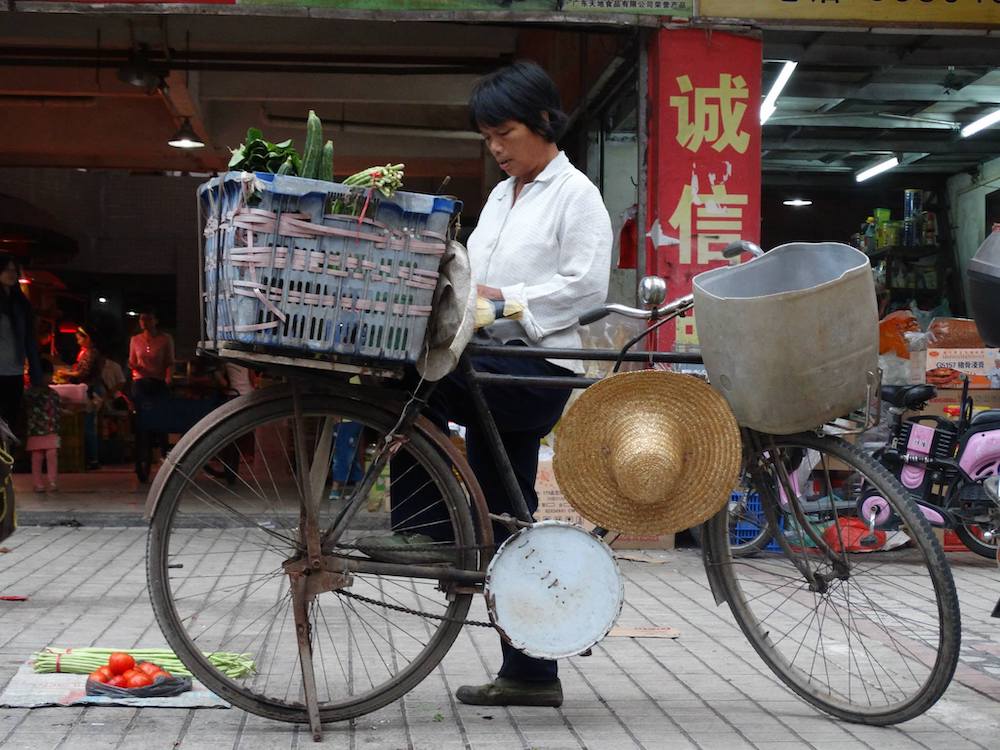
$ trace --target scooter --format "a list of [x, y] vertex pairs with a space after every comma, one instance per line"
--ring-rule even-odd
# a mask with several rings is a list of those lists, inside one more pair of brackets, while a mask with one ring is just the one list
[[[925, 517], [933, 526], [952, 530], [971, 551], [988, 558], [996, 558], [1000, 541], [1000, 501], [988, 494], [983, 485], [985, 480], [1000, 473], [1000, 410], [990, 410], [974, 414], [967, 379], [963, 386], [961, 411], [957, 422], [935, 415], [917, 415], [904, 421], [903, 416], [906, 411], [921, 411], [936, 394], [936, 389], [931, 385], [882, 386], [881, 399], [889, 404], [890, 422], [890, 440], [874, 454], [900, 481], [913, 496]], [[871, 530], [895, 525], [889, 504], [876, 493], [862, 495], [857, 509]]]
[[[989, 498], [995, 503], [1000, 504], [1000, 476], [994, 476], [984, 482], [984, 488]], [[1000, 600], [999, 598], [992, 612], [992, 617], [1000, 618]], [[997, 562], [1000, 566], [1000, 552], [998, 552]]]

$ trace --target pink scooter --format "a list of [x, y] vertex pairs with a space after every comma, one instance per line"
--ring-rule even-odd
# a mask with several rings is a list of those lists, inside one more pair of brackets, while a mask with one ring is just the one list
[[[923, 513], [933, 526], [951, 529], [972, 552], [995, 560], [1000, 543], [1000, 501], [988, 494], [983, 486], [985, 480], [1000, 473], [1000, 410], [990, 410], [973, 415], [973, 403], [966, 381], [963, 390], [961, 415], [957, 422], [933, 415], [918, 415], [904, 421], [903, 416], [906, 410], [921, 411], [937, 392], [931, 385], [887, 386], [882, 387], [882, 399], [890, 405], [890, 441], [875, 453], [876, 457], [899, 478], [904, 487], [913, 495]], [[859, 514], [868, 522], [871, 529], [891, 527], [899, 521], [892, 516], [888, 503], [877, 494], [867, 494], [859, 502]]]

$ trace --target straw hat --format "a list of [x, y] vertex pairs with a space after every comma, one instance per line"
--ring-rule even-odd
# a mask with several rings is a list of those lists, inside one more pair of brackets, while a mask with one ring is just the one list
[[554, 467], [557, 482], [566, 499], [584, 518], [604, 528], [635, 534], [655, 534], [680, 531], [707, 520], [725, 505], [740, 476], [741, 440], [737, 422], [724, 398], [701, 379], [658, 369], [614, 375], [587, 389], [562, 418], [556, 432]]

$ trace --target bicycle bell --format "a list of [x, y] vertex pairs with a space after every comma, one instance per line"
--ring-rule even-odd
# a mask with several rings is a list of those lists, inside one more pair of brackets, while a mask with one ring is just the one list
[[667, 283], [661, 276], [644, 276], [639, 283], [638, 290], [638, 296], [640, 304], [644, 307], [651, 309], [660, 306], [666, 298], [667, 294]]

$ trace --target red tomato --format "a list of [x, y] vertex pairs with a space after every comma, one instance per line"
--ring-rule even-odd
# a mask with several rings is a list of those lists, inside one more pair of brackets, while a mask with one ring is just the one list
[[114, 674], [107, 665], [100, 667], [94, 671], [99, 672], [105, 676], [105, 681], [109, 680], [116, 675]]
[[99, 669], [91, 673], [88, 678], [90, 680], [101, 683], [107, 683], [109, 678]]
[[137, 665], [136, 669], [140, 670], [145, 673], [150, 675], [154, 675], [158, 671], [160, 671], [160, 667], [158, 665], [148, 662], [142, 662]]
[[163, 670], [159, 670], [151, 675], [155, 681], [162, 679], [169, 679], [173, 676], [171, 674]]
[[125, 679], [120, 675], [116, 675], [106, 682], [108, 683], [106, 684], [116, 687], [124, 688], [127, 687], [127, 683]]
[[133, 676], [141, 674], [146, 674], [140, 670], [136, 669], [130, 669], [121, 675], [127, 682]]
[[137, 672], [133, 676], [127, 679], [127, 687], [131, 689], [145, 687], [153, 684], [153, 678], [142, 672]]
[[124, 652], [114, 652], [109, 656], [108, 663], [109, 668], [114, 674], [119, 675], [124, 673], [135, 666], [135, 662], [132, 656]]

